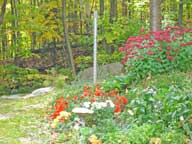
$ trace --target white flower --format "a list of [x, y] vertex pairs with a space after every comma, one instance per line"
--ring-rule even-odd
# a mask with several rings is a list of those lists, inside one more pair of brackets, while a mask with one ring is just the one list
[[182, 116], [180, 116], [180, 121], [184, 121], [184, 117]]
[[107, 107], [107, 103], [105, 102], [101, 102], [98, 104], [100, 104], [102, 108], [106, 108]]
[[154, 89], [150, 88], [147, 88], [146, 90], [148, 94], [152, 94], [154, 97], [157, 93]]
[[96, 108], [97, 109], [101, 109], [102, 108], [99, 102], [93, 102], [92, 105], [92, 109]]
[[91, 102], [84, 102], [83, 105], [83, 107], [88, 108], [90, 108]]
[[128, 112], [130, 115], [134, 115], [133, 111], [132, 110], [128, 110]]
[[110, 100], [106, 100], [107, 105], [108, 105], [112, 108], [116, 107], [115, 106], [114, 103]]
[[81, 128], [79, 124], [75, 124], [73, 128], [76, 130], [79, 130]]
[[86, 114], [90, 114], [94, 113], [94, 111], [86, 108], [73, 108], [72, 112], [75, 113], [79, 113], [80, 115], [80, 113], [84, 114], [88, 113]]

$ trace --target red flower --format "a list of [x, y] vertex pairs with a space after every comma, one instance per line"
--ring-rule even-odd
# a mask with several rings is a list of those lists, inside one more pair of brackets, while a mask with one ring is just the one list
[[58, 115], [59, 117], [59, 112], [55, 112], [49, 117], [55, 119]]
[[95, 96], [101, 96], [102, 95], [102, 91], [100, 90], [96, 90], [94, 93]]
[[125, 96], [121, 96], [120, 99], [120, 100], [123, 104], [127, 104], [128, 101], [126, 97]]
[[120, 113], [121, 111], [121, 106], [120, 105], [116, 105], [115, 109], [114, 110], [115, 113]]
[[153, 51], [149, 51], [148, 50], [147, 55], [152, 56], [154, 55], [154, 52]]

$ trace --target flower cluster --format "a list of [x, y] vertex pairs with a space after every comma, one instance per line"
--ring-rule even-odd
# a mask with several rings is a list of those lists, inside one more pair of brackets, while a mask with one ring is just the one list
[[92, 88], [87, 86], [83, 87], [83, 91], [82, 95], [78, 96], [77, 95], [70, 98], [65, 98], [62, 96], [56, 100], [55, 104], [54, 105], [54, 112], [51, 116], [51, 118], [55, 118], [60, 115], [58, 114], [62, 111], [69, 109], [69, 103], [77, 103], [82, 106], [86, 108], [90, 108], [90, 107], [98, 109], [107, 107], [108, 106], [114, 108], [114, 112], [117, 113], [121, 112], [125, 106], [128, 102], [127, 98], [125, 96], [119, 95], [118, 91], [114, 90], [107, 92], [104, 91], [101, 86], [97, 85], [96, 87]]
[[110, 111], [110, 116], [112, 116], [114, 111], [114, 113], [118, 113], [122, 112], [128, 102], [127, 98], [124, 96], [120, 95], [118, 91], [114, 90], [113, 90], [106, 92], [103, 90], [101, 86], [90, 87], [86, 86], [83, 89], [83, 90], [81, 95], [76, 95], [72, 97], [68, 97], [64, 98], [65, 97], [61, 96], [57, 99], [56, 100], [54, 106], [54, 111], [52, 115], [50, 116], [53, 120], [50, 127], [55, 128], [59, 122], [60, 122], [66, 123], [66, 120], [70, 118], [71, 114], [71, 112], [74, 114], [79, 115], [77, 116], [81, 119], [75, 122], [74, 120], [74, 124], [73, 129], [79, 130], [84, 124], [82, 123], [85, 123], [84, 116], [88, 116], [94, 113], [98, 119], [99, 114], [102, 118], [103, 114], [99, 113], [101, 112], [105, 113]]
[[65, 111], [61, 111], [58, 116], [54, 119], [51, 125], [52, 128], [55, 128], [59, 122], [62, 122], [60, 121], [65, 122], [68, 118], [69, 120], [69, 118], [71, 115], [71, 113]]
[[68, 102], [64, 99], [65, 98], [61, 96], [61, 97], [56, 100], [54, 107], [54, 112], [51, 116], [51, 118], [55, 118], [59, 116], [61, 114], [59, 113], [69, 108]]
[[192, 28], [185, 28], [177, 26], [167, 26], [164, 30], [153, 32], [148, 33], [144, 33], [144, 31], [142, 28], [142, 34], [138, 36], [129, 37], [124, 46], [119, 48], [119, 51], [123, 52], [124, 56], [122, 60], [122, 63], [127, 65], [129, 70], [133, 67], [134, 67], [134, 62], [137, 61], [141, 61], [135, 66], [143, 65], [143, 62], [148, 63], [157, 63], [153, 65], [160, 65], [168, 63], [171, 63], [171, 61], [175, 60], [182, 55], [182, 51], [185, 52], [184, 48], [185, 49], [187, 47], [192, 46], [192, 41], [191, 36]]

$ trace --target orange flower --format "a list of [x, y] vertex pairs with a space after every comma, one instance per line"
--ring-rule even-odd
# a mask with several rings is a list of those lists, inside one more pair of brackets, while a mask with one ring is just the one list
[[97, 100], [93, 97], [92, 96], [91, 101], [92, 103], [96, 101]]
[[120, 113], [121, 111], [121, 106], [120, 105], [116, 105], [115, 109], [114, 110], [115, 113]]
[[107, 98], [109, 95], [109, 93], [107, 92], [104, 94]]
[[96, 88], [96, 90], [98, 90], [102, 87], [98, 85], [97, 85]]
[[80, 96], [81, 99], [84, 99], [85, 96], [81, 95], [83, 96]]
[[94, 93], [95, 96], [101, 96], [102, 95], [102, 91], [100, 90], [96, 90]]
[[120, 100], [123, 104], [127, 104], [128, 101], [125, 96], [121, 96], [120, 99]]
[[78, 98], [78, 96], [74, 96], [72, 99], [72, 101], [76, 101]]
[[109, 92], [111, 96], [117, 96], [117, 91], [113, 90], [112, 90]]

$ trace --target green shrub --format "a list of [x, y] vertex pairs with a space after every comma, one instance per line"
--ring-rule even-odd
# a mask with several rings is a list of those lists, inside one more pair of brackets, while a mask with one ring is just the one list
[[18, 67], [14, 65], [10, 64], [11, 65], [4, 66], [0, 65], [0, 71], [1, 69], [0, 78], [0, 95], [8, 94], [23, 93], [31, 92], [33, 90], [42, 86], [43, 86], [43, 81], [47, 79], [47, 76], [39, 73], [38, 70], [34, 69], [26, 69]]

